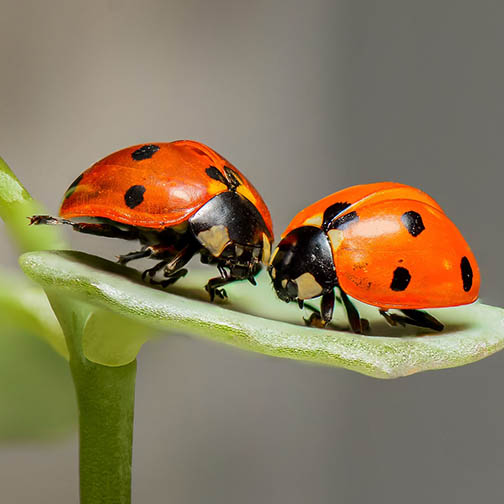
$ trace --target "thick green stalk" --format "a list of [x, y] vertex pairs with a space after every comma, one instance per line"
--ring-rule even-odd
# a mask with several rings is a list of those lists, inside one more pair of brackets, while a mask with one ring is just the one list
[[131, 500], [131, 479], [132, 447], [136, 361], [124, 366], [113, 368], [92, 363], [86, 360], [77, 362], [71, 358], [70, 363], [76, 389], [79, 409], [80, 426], [80, 486], [81, 504], [129, 504]]
[[90, 311], [82, 303], [60, 298], [62, 294], [48, 290], [47, 294], [64, 332], [70, 356], [70, 366], [76, 390], [79, 412], [80, 462], [80, 488], [81, 504], [129, 504], [131, 500], [131, 475], [136, 361], [124, 366], [110, 367], [93, 363], [85, 358], [82, 347], [82, 336]]

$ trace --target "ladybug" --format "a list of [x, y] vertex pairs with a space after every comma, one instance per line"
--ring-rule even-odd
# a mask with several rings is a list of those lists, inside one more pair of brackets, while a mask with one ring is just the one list
[[[360, 318], [358, 311], [348, 296], [376, 307], [390, 325], [409, 324], [438, 331], [444, 328], [443, 324], [422, 309], [455, 306], [471, 303], [477, 299], [480, 285], [480, 276], [476, 259], [461, 234], [434, 199], [418, 189], [398, 183], [384, 182], [350, 187], [326, 197], [302, 210], [289, 224], [272, 256], [268, 270], [278, 297], [286, 302], [297, 301], [302, 309], [304, 301], [321, 296], [320, 311], [310, 307], [314, 311], [305, 323], [324, 327], [332, 319], [335, 300], [334, 288], [339, 288], [340, 299], [346, 311], [351, 330], [355, 333], [366, 332], [369, 328], [366, 320]], [[402, 314], [388, 312], [392, 309], [399, 310]]]
[[[100, 160], [79, 176], [66, 191], [59, 213], [61, 219], [39, 214], [31, 218], [31, 224], [69, 224], [78, 232], [140, 241], [141, 249], [119, 257], [119, 263], [125, 264], [132, 260], [148, 257], [160, 261], [155, 266], [143, 272], [143, 278], [149, 275], [151, 282], [167, 287], [188, 273], [184, 266], [198, 252], [203, 263], [216, 265], [221, 276], [209, 280], [206, 287], [211, 299], [226, 297], [225, 289], [219, 288], [236, 280], [246, 279], [255, 285], [254, 277], [269, 258], [273, 237], [272, 222], [267, 206], [255, 188], [233, 165], [209, 147], [196, 141], [183, 140], [169, 143], [138, 145], [123, 149]], [[152, 279], [160, 269], [164, 270], [165, 281], [157, 282]]]

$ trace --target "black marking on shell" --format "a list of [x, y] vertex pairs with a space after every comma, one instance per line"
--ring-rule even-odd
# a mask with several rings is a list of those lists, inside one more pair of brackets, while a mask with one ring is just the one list
[[228, 186], [230, 190], [236, 190], [236, 189], [241, 183], [239, 179], [237, 174], [229, 167], [228, 166], [224, 166], [224, 171], [226, 175], [228, 182]]
[[140, 161], [146, 159], [150, 159], [160, 148], [159, 146], [151, 144], [147, 144], [149, 145], [144, 145], [138, 149], [134, 151], [131, 155], [132, 159], [136, 161]]
[[335, 229], [342, 230], [346, 229], [349, 226], [359, 221], [359, 217], [357, 212], [353, 211], [348, 213], [341, 217], [333, 220], [325, 230]]
[[397, 267], [394, 271], [392, 281], [390, 285], [391, 290], [396, 291], [404, 291], [408, 286], [411, 280], [411, 276], [407, 268], [401, 267]]
[[462, 277], [464, 291], [468, 292], [471, 289], [473, 281], [473, 273], [471, 265], [469, 261], [466, 256], [463, 256], [460, 265]]
[[331, 229], [334, 227], [330, 224], [335, 218], [339, 214], [351, 205], [351, 203], [345, 202], [337, 202], [327, 208], [324, 213], [323, 220], [322, 228], [325, 230]]
[[410, 234], [414, 237], [417, 237], [421, 232], [425, 230], [425, 226], [424, 226], [422, 218], [420, 214], [414, 211], [408, 211], [403, 214], [401, 218], [402, 223]]
[[66, 199], [71, 196], [82, 179], [83, 178], [83, 174], [82, 174], [78, 176], [74, 181], [68, 188], [66, 192], [65, 191], [64, 199]]
[[229, 183], [228, 181], [220, 171], [214, 166], [209, 166], [205, 171], [209, 177], [222, 183], [226, 185], [226, 187]]
[[134, 208], [143, 202], [144, 198], [143, 196], [146, 190], [146, 188], [142, 185], [134, 185], [129, 188], [126, 192], [124, 196], [125, 203], [128, 207], [132, 209]]

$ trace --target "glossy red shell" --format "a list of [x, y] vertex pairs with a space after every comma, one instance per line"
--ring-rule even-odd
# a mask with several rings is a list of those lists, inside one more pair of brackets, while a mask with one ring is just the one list
[[[346, 203], [350, 204], [336, 217], [340, 219], [354, 211], [356, 217], [347, 226], [327, 232], [331, 244], [336, 272], [340, 286], [347, 294], [365, 303], [385, 309], [397, 308], [412, 309], [444, 307], [467, 304], [477, 300], [480, 284], [480, 275], [476, 259], [461, 233], [436, 202], [424, 192], [409, 186], [388, 182], [350, 187], [333, 194], [304, 209], [291, 222], [282, 236], [298, 227], [306, 225], [321, 227], [325, 210], [336, 203]], [[421, 216], [422, 226], [413, 234], [404, 223], [405, 213]], [[398, 267], [401, 284], [395, 277]]]
[[[182, 140], [169, 143], [157, 143], [153, 145], [137, 145], [120, 150], [100, 160], [83, 173], [76, 184], [72, 184], [60, 208], [60, 215], [65, 218], [88, 217], [104, 218], [129, 225], [159, 229], [177, 225], [184, 222], [208, 201], [218, 194], [229, 190], [225, 184], [211, 178], [205, 171], [212, 165], [223, 173], [224, 166], [231, 168], [241, 182], [236, 191], [253, 203], [261, 214], [272, 236], [272, 222], [267, 206], [255, 188], [231, 163], [207, 146], [196, 141]], [[132, 208], [126, 203], [125, 194], [134, 186], [144, 186], [143, 200]], [[134, 154], [146, 147], [154, 147], [158, 148], [151, 156], [136, 160]]]

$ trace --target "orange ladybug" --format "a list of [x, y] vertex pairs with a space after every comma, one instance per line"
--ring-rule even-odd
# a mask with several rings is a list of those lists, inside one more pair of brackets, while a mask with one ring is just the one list
[[[222, 298], [227, 296], [222, 286], [235, 280], [246, 279], [255, 284], [254, 277], [260, 269], [261, 262], [267, 264], [273, 238], [272, 222], [267, 206], [255, 188], [233, 165], [209, 147], [196, 141], [185, 140], [168, 143], [138, 145], [126, 148], [112, 154], [99, 161], [79, 176], [66, 191], [59, 213], [62, 219], [38, 215], [31, 218], [31, 224], [69, 224], [78, 232], [141, 241], [141, 250], [120, 257], [119, 262], [123, 264], [135, 259], [148, 257], [161, 261], [155, 266], [145, 271], [143, 276], [149, 275], [152, 283], [171, 284], [188, 272], [183, 267], [196, 253], [200, 253], [202, 262], [216, 265], [221, 276], [209, 280], [206, 287], [212, 301], [216, 295]], [[162, 268], [166, 279], [161, 282], [154, 282], [153, 277]]]
[[[334, 288], [338, 288], [353, 332], [361, 333], [368, 328], [348, 296], [378, 308], [389, 324], [409, 324], [441, 331], [444, 324], [420, 309], [454, 306], [472, 303], [478, 298], [480, 275], [475, 257], [461, 234], [434, 199], [418, 189], [398, 183], [384, 182], [350, 187], [335, 193], [309, 206], [296, 215], [283, 234], [280, 242], [272, 255], [268, 270], [278, 297], [287, 302], [297, 300], [301, 308], [305, 300], [321, 296], [321, 309], [312, 314], [306, 324], [324, 326], [332, 319], [335, 299]], [[388, 313], [392, 309], [399, 309], [403, 314]]]

